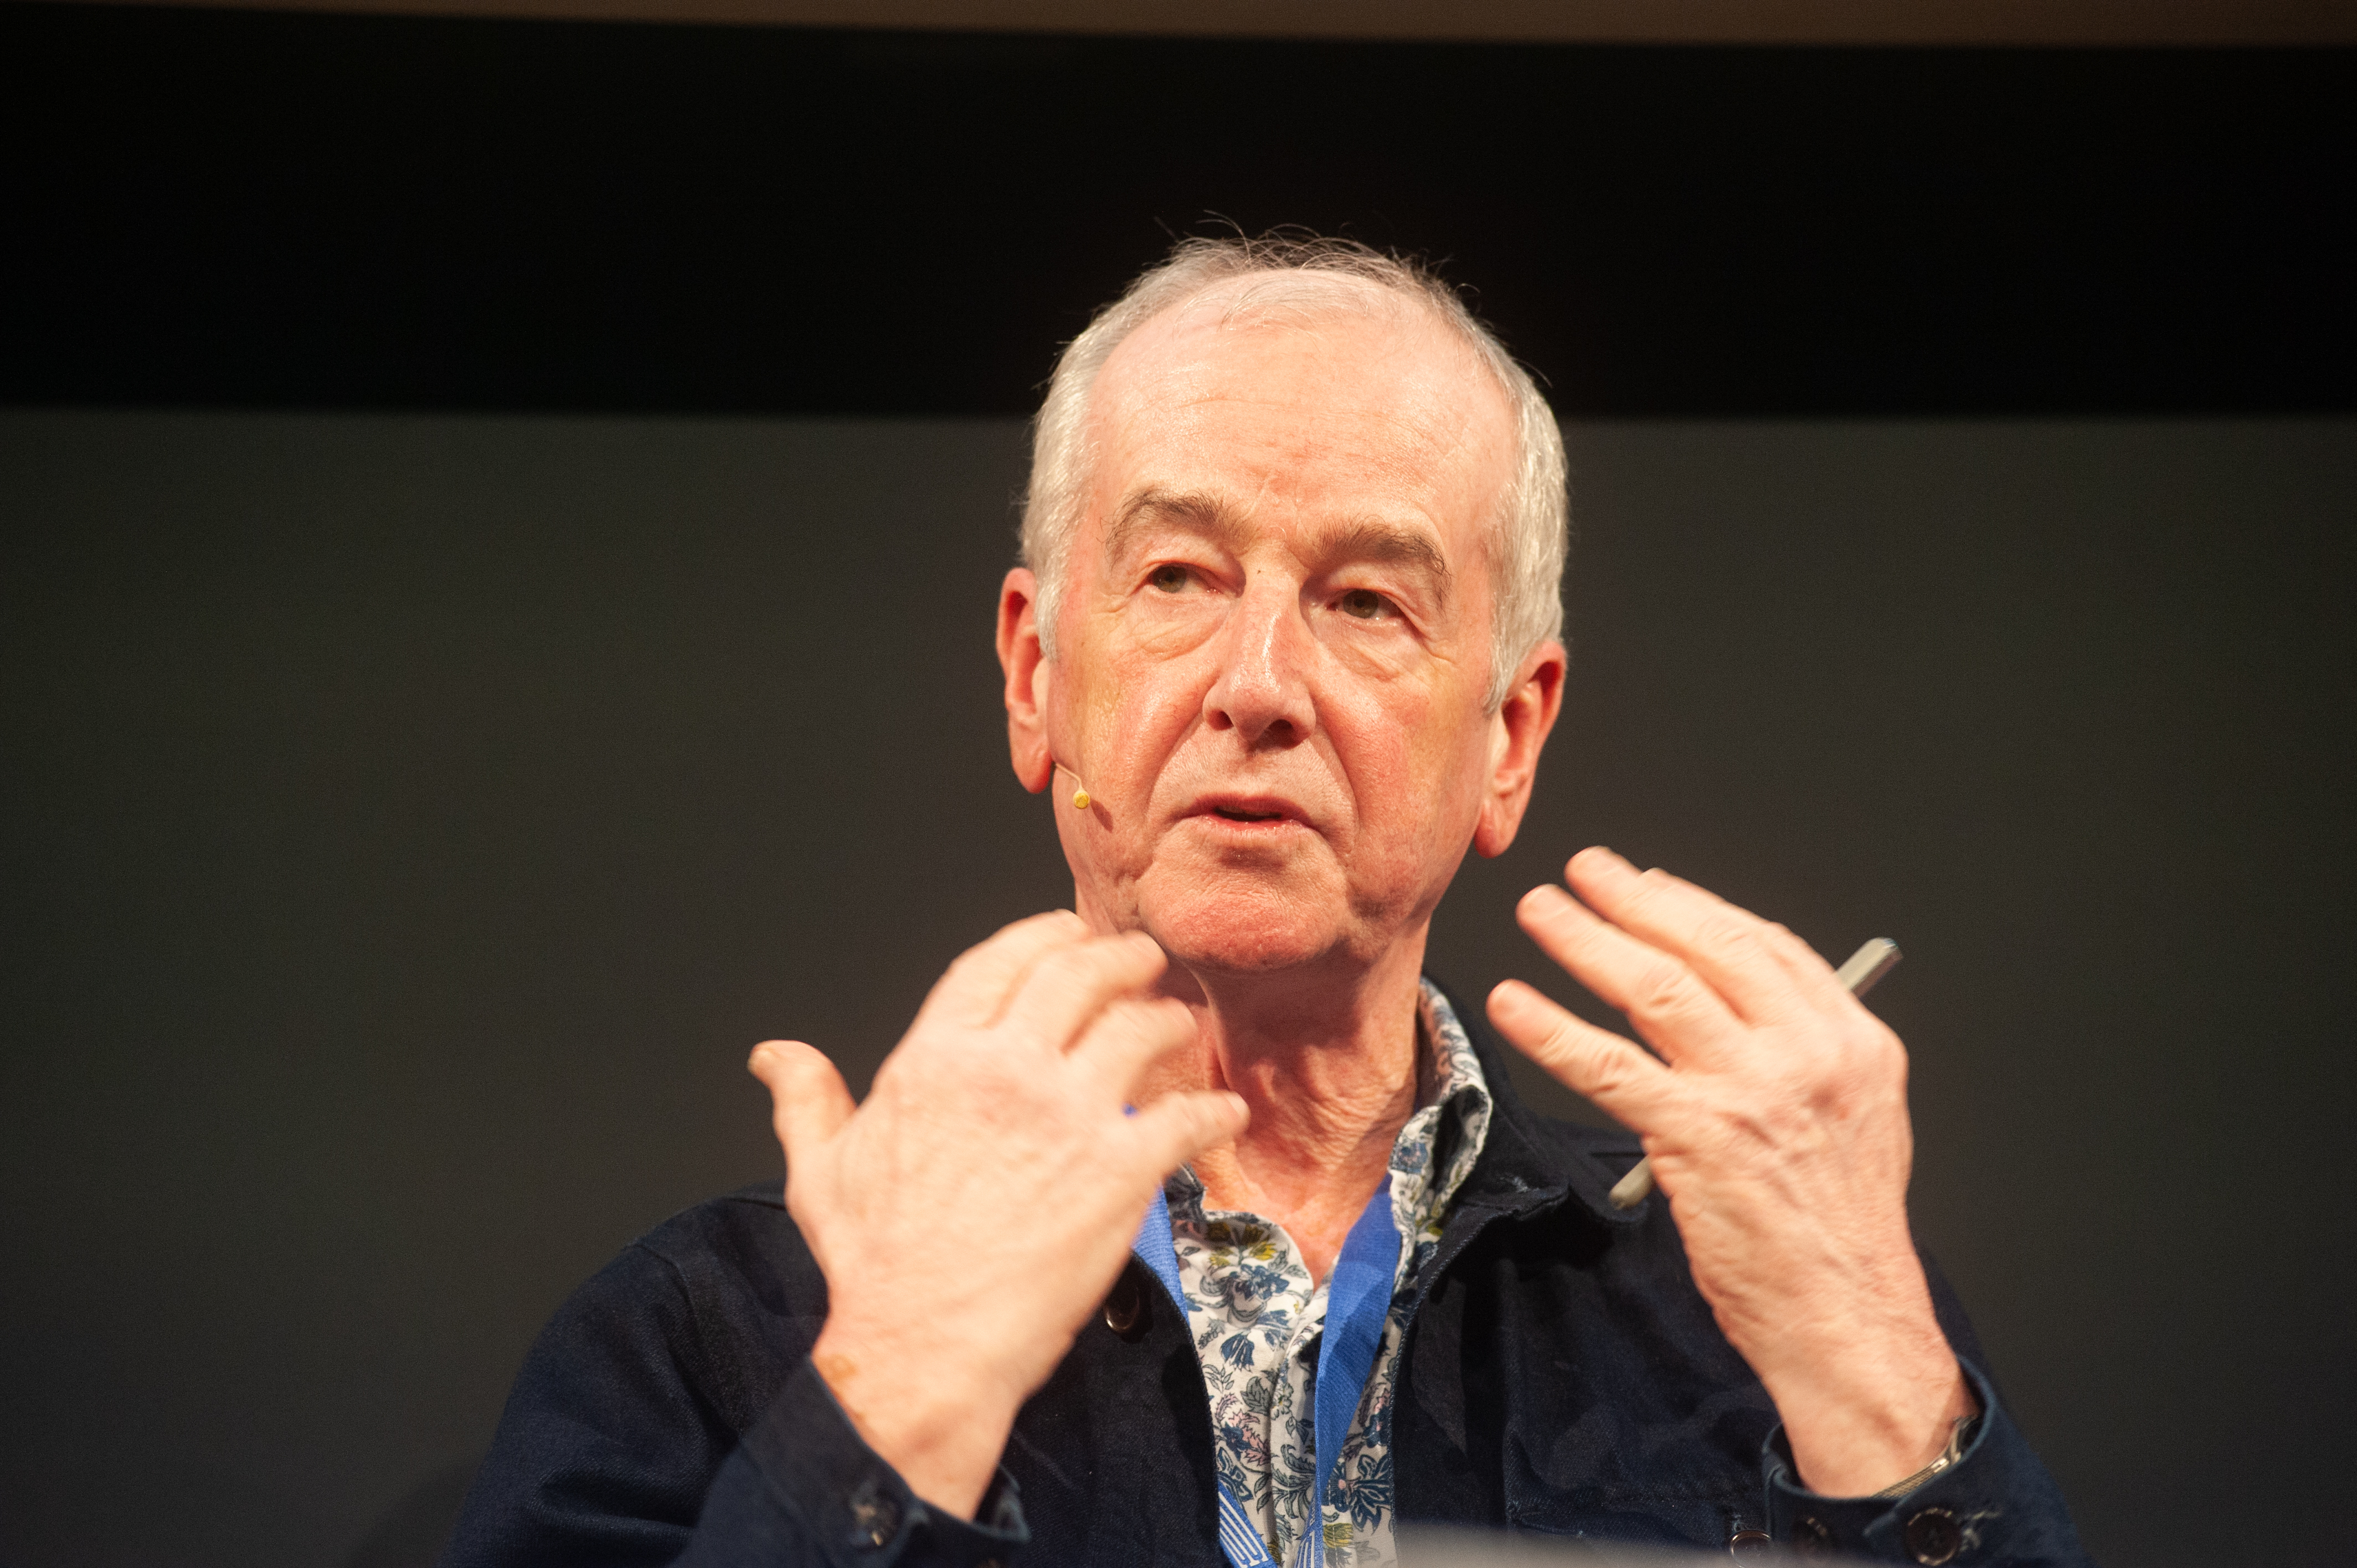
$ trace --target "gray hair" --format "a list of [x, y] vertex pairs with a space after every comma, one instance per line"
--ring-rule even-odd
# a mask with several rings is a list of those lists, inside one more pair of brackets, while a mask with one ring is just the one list
[[1492, 526], [1492, 671], [1484, 706], [1494, 711], [1525, 655], [1562, 630], [1561, 582], [1569, 539], [1566, 465], [1560, 428], [1533, 380], [1448, 285], [1424, 265], [1349, 241], [1280, 231], [1258, 237], [1194, 237], [1180, 242], [1167, 260], [1141, 275], [1064, 349], [1036, 420], [1030, 482], [1020, 530], [1022, 558], [1039, 580], [1037, 617], [1043, 650], [1053, 658], [1055, 624], [1071, 546], [1082, 518], [1090, 468], [1096, 456], [1088, 425], [1090, 393], [1103, 365], [1130, 333], [1166, 310], [1196, 303], [1236, 277], [1272, 272], [1289, 275], [1243, 291], [1224, 304], [1224, 322], [1310, 317], [1341, 309], [1372, 315], [1386, 301], [1420, 306], [1458, 336], [1489, 371], [1508, 399], [1516, 424], [1516, 461]]

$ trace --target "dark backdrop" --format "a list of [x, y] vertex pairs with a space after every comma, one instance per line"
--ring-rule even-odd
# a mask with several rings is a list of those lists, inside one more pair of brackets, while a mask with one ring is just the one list
[[2357, 242], [2348, 197], [2357, 168], [2357, 52], [1582, 47], [1071, 38], [291, 16], [23, 4], [0, 5], [0, 175], [6, 182], [0, 400], [1024, 415], [1054, 349], [1178, 230], [1219, 212], [1250, 228], [1300, 222], [1444, 257], [1569, 414], [2279, 411], [2357, 405]]
[[2349, 938], [2351, 398], [2347, 55], [1456, 48], [1006, 39], [0, 9], [0, 516], [8, 546], [0, 618], [0, 1560], [14, 1565], [404, 1562], [446, 1520], [525, 1342], [565, 1290], [669, 1208], [776, 1169], [744, 1047], [775, 1031], [815, 1038], [864, 1078], [942, 962], [1001, 920], [1065, 897], [1045, 810], [1006, 774], [986, 627], [1022, 470], [1018, 411], [1085, 309], [1206, 209], [1442, 250], [1577, 419], [1570, 703], [1522, 844], [1462, 876], [1436, 934], [1435, 969], [1469, 991], [1533, 967], [1507, 911], [1571, 846], [1603, 839], [1781, 916], [1831, 954], [1889, 933], [1910, 956], [1876, 1002], [1915, 1048], [1919, 1228], [1973, 1302], [2007, 1389], [2111, 1562], [2337, 1559], [2338, 1426], [2352, 1398], [2344, 1239], [2357, 1207], [2338, 1128], [2356, 1009]]

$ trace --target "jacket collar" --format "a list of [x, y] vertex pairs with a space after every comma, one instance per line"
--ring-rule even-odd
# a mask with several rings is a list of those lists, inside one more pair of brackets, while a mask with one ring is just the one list
[[1469, 1009], [1452, 990], [1434, 980], [1450, 1004], [1472, 1044], [1492, 1101], [1491, 1122], [1480, 1159], [1454, 1201], [1458, 1211], [1484, 1210], [1491, 1214], [1532, 1212], [1575, 1200], [1598, 1222], [1615, 1228], [1633, 1225], [1645, 1217], [1653, 1200], [1650, 1197], [1628, 1211], [1614, 1208], [1608, 1196], [1612, 1186], [1642, 1151], [1633, 1133], [1587, 1128], [1544, 1117], [1530, 1109], [1516, 1094], [1509, 1069], [1509, 1050], [1493, 1034], [1480, 1010]]

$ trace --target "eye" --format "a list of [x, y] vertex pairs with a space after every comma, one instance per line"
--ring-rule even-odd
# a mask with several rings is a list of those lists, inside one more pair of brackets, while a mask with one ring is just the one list
[[1394, 607], [1385, 596], [1370, 589], [1354, 589], [1344, 592], [1335, 603], [1344, 614], [1359, 619], [1375, 619], [1394, 612]]
[[1165, 564], [1155, 568], [1148, 579], [1149, 585], [1158, 591], [1167, 594], [1177, 594], [1184, 591], [1193, 580], [1193, 573], [1187, 567], [1174, 564]]

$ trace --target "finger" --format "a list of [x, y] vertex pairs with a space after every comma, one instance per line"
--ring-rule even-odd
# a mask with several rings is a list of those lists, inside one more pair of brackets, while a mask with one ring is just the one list
[[1158, 1180], [1211, 1147], [1237, 1137], [1250, 1122], [1249, 1109], [1241, 1096], [1222, 1090], [1170, 1092], [1144, 1108], [1130, 1122], [1140, 1155], [1150, 1166], [1150, 1176]]
[[929, 993], [919, 1015], [943, 1012], [963, 1025], [985, 1028], [996, 1023], [1039, 960], [1048, 953], [1085, 941], [1092, 934], [1085, 921], [1071, 911], [1059, 909], [1027, 918], [1005, 927], [956, 959]]
[[1569, 886], [1598, 914], [1648, 943], [1684, 961], [1744, 1019], [1753, 1022], [1789, 1017], [1812, 1006], [1805, 989], [1778, 952], [1764, 920], [1695, 885], [1659, 869], [1641, 872], [1617, 854], [1599, 846], [1582, 851], [1566, 865]]
[[1090, 1023], [1070, 1052], [1074, 1060], [1109, 1092], [1127, 1097], [1147, 1067], [1155, 1060], [1196, 1037], [1194, 1015], [1182, 1004], [1170, 998], [1131, 998], [1113, 1002]]
[[1821, 1007], [1833, 1004], [1840, 998], [1856, 999], [1841, 983], [1833, 965], [1795, 933], [1778, 922], [1766, 922], [1764, 933], [1771, 951], [1775, 953], [1803, 995], [1812, 999]]
[[796, 1041], [768, 1041], [756, 1046], [748, 1061], [748, 1069], [770, 1089], [773, 1101], [773, 1125], [791, 1167], [801, 1154], [810, 1155], [841, 1130], [857, 1109], [839, 1071], [826, 1056], [807, 1044]]
[[1149, 936], [1135, 931], [1054, 949], [1039, 959], [1006, 1007], [1003, 1020], [1020, 1034], [1058, 1051], [1063, 1051], [1106, 1006], [1120, 997], [1138, 992], [1160, 976], [1168, 962], [1160, 948]]
[[1665, 1111], [1673, 1110], [1678, 1092], [1674, 1072], [1629, 1040], [1583, 1021], [1523, 982], [1509, 980], [1494, 988], [1488, 1000], [1488, 1015], [1503, 1036], [1554, 1077], [1640, 1133], [1656, 1131]]
[[1738, 1037], [1744, 1026], [1721, 996], [1682, 961], [1608, 921], [1550, 884], [1532, 890], [1517, 906], [1517, 920], [1546, 953], [1601, 999], [1626, 1015], [1638, 1033], [1670, 1060], [1676, 1061], [1694, 1053], [1725, 1050]]

